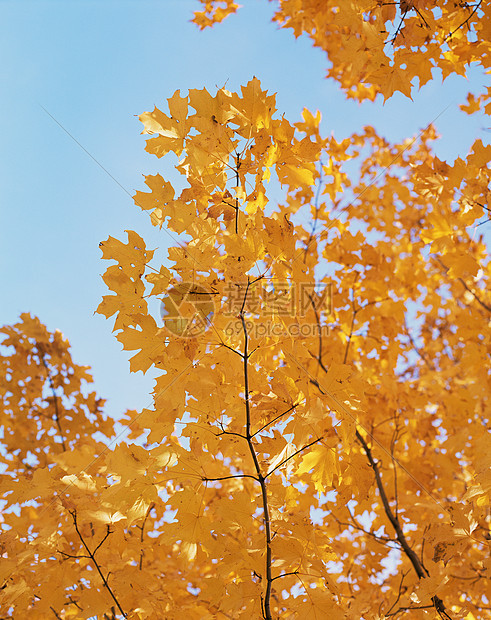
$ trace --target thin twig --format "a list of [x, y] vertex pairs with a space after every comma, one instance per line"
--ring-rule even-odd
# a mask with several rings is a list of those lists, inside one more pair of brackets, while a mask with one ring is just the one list
[[[479, 296], [470, 288], [462, 278], [458, 277], [457, 279], [464, 287], [476, 300], [484, 309], [491, 313], [491, 305], [488, 304], [481, 300]], [[448, 272], [448, 268], [446, 266], [439, 257], [435, 256], [435, 258], [440, 265], [445, 269], [445, 273]]]
[[277, 421], [277, 420], [293, 410], [301, 403], [294, 403], [290, 408], [278, 415], [274, 418], [268, 422], [259, 429], [252, 434], [251, 438], [261, 432], [270, 425]]
[[482, 0], [480, 0], [477, 5], [475, 5], [473, 10], [467, 18], [467, 19], [462, 22], [459, 26], [452, 31], [445, 37], [444, 42], [445, 42], [451, 37], [460, 29], [467, 24], [468, 24], [473, 15], [475, 14], [480, 7], [482, 3]]
[[69, 511], [72, 517], [74, 524], [75, 529], [78, 536], [83, 546], [87, 552], [103, 582], [103, 584], [106, 589], [115, 603], [123, 617], [127, 619], [127, 614], [123, 610], [117, 598], [111, 588], [99, 565], [99, 564], [94, 555], [95, 552], [91, 551], [86, 543], [84, 538], [79, 530], [76, 513], [75, 511]]
[[250, 478], [258, 482], [259, 482], [259, 479], [251, 474], [233, 474], [233, 475], [214, 478], [202, 477], [203, 482], [220, 481], [233, 479], [244, 478]]
[[60, 414], [58, 406], [58, 398], [52, 377], [49, 368], [45, 359], [45, 352], [40, 349], [40, 355], [42, 363], [46, 370], [48, 379], [52, 393], [55, 412], [55, 421], [60, 435], [61, 441], [63, 447], [63, 451], [66, 451], [67, 449], [61, 425]]
[[139, 569], [140, 570], [142, 570], [143, 554], [144, 556], [143, 546], [144, 530], [146, 522], [149, 517], [152, 510], [155, 506], [155, 503], [152, 502], [149, 507], [146, 513], [145, 517], [141, 526], [138, 526], [140, 530], [140, 541], [142, 545], [142, 548], [140, 552]]
[[282, 466], [287, 462], [308, 448], [317, 443], [323, 440], [323, 437], [320, 437], [305, 445], [297, 450], [292, 454], [286, 458], [280, 463], [276, 466], [264, 476], [265, 479], [269, 477], [272, 473]]

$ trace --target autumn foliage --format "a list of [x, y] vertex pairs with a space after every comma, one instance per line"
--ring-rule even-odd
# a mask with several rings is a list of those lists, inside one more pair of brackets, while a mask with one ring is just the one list
[[[314, 45], [326, 53], [328, 66], [327, 77], [333, 78], [351, 98], [373, 100], [379, 93], [386, 99], [398, 90], [410, 98], [413, 88], [419, 88], [439, 74], [444, 79], [452, 74], [466, 75], [470, 64], [481, 66], [487, 72], [491, 67], [491, 6], [482, 0], [471, 2], [460, 0], [402, 0], [394, 1], [372, 0], [269, 0], [275, 7], [274, 20], [279, 27], [292, 29], [295, 37], [307, 35]], [[195, 12], [193, 21], [202, 29], [222, 21], [241, 7], [232, 0], [200, 0], [203, 9]], [[472, 93], [469, 101], [474, 111], [485, 105], [487, 113], [491, 112], [491, 86], [476, 96]]]
[[[174, 239], [165, 260], [135, 232], [101, 242], [102, 258], [110, 262], [103, 277], [109, 291], [97, 311], [113, 321], [116, 338], [131, 355], [130, 371], [158, 370], [151, 408], [125, 415], [126, 441], [114, 441], [114, 424], [103, 416], [104, 401], [89, 391], [91, 376], [71, 359], [67, 342], [59, 332], [49, 333], [37, 318], [24, 314], [16, 325], [2, 328], [4, 351], [0, 377], [3, 483], [1, 618], [32, 618], [234, 618], [293, 619], [490, 618], [489, 575], [491, 464], [489, 433], [490, 261], [479, 227], [488, 215], [491, 148], [477, 140], [467, 158], [446, 164], [432, 153], [433, 126], [399, 144], [390, 144], [370, 127], [339, 142], [320, 133], [320, 114], [306, 110], [294, 124], [276, 113], [275, 99], [255, 77], [238, 92], [176, 91], [164, 107], [141, 114], [147, 152], [162, 159], [162, 174], [148, 176], [134, 203]], [[358, 21], [363, 2], [353, 2], [344, 16], [325, 2], [279, 2], [277, 20], [308, 33], [332, 30], [332, 46], [346, 27], [363, 27], [357, 45], [366, 45], [366, 39], [404, 6], [379, 4]], [[344, 88], [355, 94], [362, 70], [388, 98], [394, 89], [375, 76], [385, 75], [380, 50], [367, 60], [353, 48], [338, 60], [326, 40], [313, 39], [325, 49]], [[472, 9], [445, 4], [426, 44], [440, 63], [447, 57], [442, 35]], [[407, 3], [399, 34], [424, 31], [417, 19], [429, 21], [434, 3]], [[457, 55], [456, 38], [465, 46], [463, 27], [446, 40], [458, 69], [466, 63]], [[164, 174], [173, 164], [183, 181], [172, 186]], [[206, 2], [209, 23], [218, 3]], [[479, 4], [470, 19], [488, 10]]]

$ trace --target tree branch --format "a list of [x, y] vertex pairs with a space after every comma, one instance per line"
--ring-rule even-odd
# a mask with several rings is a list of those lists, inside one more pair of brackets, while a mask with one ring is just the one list
[[[149, 507], [146, 513], [145, 517], [141, 526], [138, 526], [140, 530], [140, 541], [143, 547], [144, 530], [146, 522], [152, 510], [155, 506], [155, 503], [152, 502]], [[139, 569], [140, 570], [142, 570], [143, 554], [144, 556], [143, 548], [142, 548], [140, 552]]]
[[298, 449], [292, 454], [286, 458], [280, 463], [276, 466], [264, 476], [265, 479], [269, 477], [272, 473], [282, 466], [291, 459], [293, 458], [306, 449], [319, 442], [322, 441], [323, 437], [320, 437]]
[[220, 477], [216, 478], [212, 478], [202, 477], [202, 481], [206, 482], [228, 480], [232, 479], [245, 478], [250, 478], [256, 481], [257, 482], [259, 482], [259, 479], [251, 474], [235, 474], [233, 475]]
[[[100, 547], [100, 543], [94, 552], [91, 551], [85, 541], [78, 527], [77, 517], [75, 511], [69, 511], [72, 517], [74, 524], [75, 529], [78, 536], [83, 546], [87, 552], [94, 565], [102, 580], [104, 586], [108, 592], [124, 618], [127, 618], [127, 614], [123, 610], [119, 602], [111, 588], [98, 563], [95, 557], [95, 551]], [[104, 539], [104, 541], [107, 537], [108, 533]]]
[[[484, 309], [491, 313], [491, 305], [488, 304], [481, 300], [479, 296], [470, 288], [462, 278], [458, 277], [457, 280], [464, 286], [465, 290], [469, 292]], [[435, 258], [440, 265], [445, 269], [445, 273], [448, 272], [448, 269], [438, 256], [435, 256]]]
[[410, 561], [419, 578], [423, 578], [427, 576], [423, 568], [417, 555], [409, 545], [402, 530], [398, 517], [394, 515], [390, 505], [382, 483], [381, 477], [377, 462], [374, 459], [370, 448], [358, 430], [356, 428], [356, 437], [358, 441], [362, 446], [368, 459], [375, 476], [377, 486], [383, 504], [384, 510], [395, 531], [397, 539]]
[[379, 543], [385, 546], [389, 546], [388, 543], [398, 543], [395, 539], [390, 538], [386, 536], [380, 536], [370, 531], [364, 529], [356, 520], [353, 515], [349, 510], [349, 506], [346, 506], [347, 511], [348, 510], [352, 523], [343, 522], [331, 511], [332, 516], [338, 524], [338, 525], [346, 527], [353, 528], [362, 532], [366, 535], [371, 537]]
[[445, 37], [444, 42], [445, 42], [450, 38], [460, 29], [465, 25], [467, 24], [468, 25], [472, 17], [477, 11], [480, 7], [482, 3], [482, 0], [478, 0], [480, 1], [474, 6], [474, 8], [468, 17], [456, 28], [452, 31]]
[[252, 438], [256, 435], [261, 432], [271, 424], [275, 422], [280, 418], [295, 409], [300, 403], [295, 403], [295, 404], [291, 406], [291, 407], [274, 418], [268, 422], [259, 429], [252, 434], [251, 437]]
[[[356, 437], [358, 441], [362, 446], [365, 452], [375, 476], [377, 486], [386, 515], [395, 531], [397, 539], [407, 557], [410, 561], [419, 579], [423, 579], [429, 575], [428, 571], [425, 569], [416, 553], [409, 545], [402, 529], [398, 516], [394, 514], [391, 507], [383, 486], [380, 473], [377, 462], [374, 459], [370, 448], [358, 430], [356, 428]], [[433, 605], [437, 612], [443, 617], [451, 618], [445, 611], [445, 607], [441, 599], [436, 595], [432, 597]]]
[[246, 435], [247, 441], [257, 475], [257, 478], [261, 487], [262, 502], [263, 506], [266, 547], [266, 590], [262, 602], [263, 614], [264, 620], [272, 620], [271, 609], [272, 573], [271, 527], [266, 482], [266, 477], [262, 475], [261, 470], [255, 450], [251, 430], [251, 414], [249, 384], [248, 361], [251, 354], [248, 351], [249, 338], [245, 321], [244, 312], [245, 305], [250, 283], [248, 282], [239, 316], [241, 321], [244, 337], [244, 350], [242, 355], [243, 361], [244, 385], [244, 389], [246, 416]]
[[[40, 353], [41, 360], [47, 372], [47, 376], [50, 386], [52, 392], [55, 412], [55, 421], [61, 438], [61, 442], [63, 447], [63, 451], [66, 451], [67, 449], [61, 425], [60, 415], [58, 405], [58, 396], [57, 396], [54, 384], [49, 368], [45, 359], [45, 352], [40, 348]], [[38, 349], [41, 347], [38, 344]]]

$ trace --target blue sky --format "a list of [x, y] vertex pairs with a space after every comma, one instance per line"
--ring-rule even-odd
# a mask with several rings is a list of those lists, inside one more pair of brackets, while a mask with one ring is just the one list
[[176, 89], [225, 87], [234, 91], [256, 75], [270, 92], [277, 92], [278, 109], [292, 122], [299, 120], [303, 107], [323, 112], [322, 130], [341, 139], [369, 124], [392, 142], [414, 135], [451, 105], [434, 123], [442, 137], [434, 146], [439, 158], [449, 160], [465, 155], [476, 138], [489, 142], [488, 120], [478, 115], [470, 117], [458, 110], [470, 86], [477, 89], [485, 83], [481, 72], [472, 70], [470, 82], [457, 76], [442, 83], [438, 78], [414, 96], [414, 102], [397, 94], [383, 106], [381, 101], [360, 105], [346, 100], [335, 84], [324, 78], [326, 65], [323, 53], [313, 48], [307, 38], [295, 39], [289, 30], [279, 30], [271, 21], [275, 4], [262, 0], [242, 0], [244, 8], [216, 28], [202, 32], [189, 21], [198, 4], [195, 0], [0, 0], [0, 23], [4, 24], [0, 44], [0, 77], [3, 87], [0, 99], [0, 266], [1, 270], [0, 325], [16, 322], [21, 312], [36, 314], [51, 330], [59, 328], [71, 342], [75, 362], [92, 366], [99, 395], [108, 399], [107, 411], [118, 418], [126, 408], [139, 410], [151, 403], [152, 378], [139, 373], [129, 376], [128, 357], [111, 333], [112, 322], [93, 312], [107, 291], [100, 277], [109, 263], [100, 259], [99, 242], [110, 236], [125, 239], [124, 229], [133, 229], [144, 237], [149, 248], [157, 248], [154, 263], [165, 262], [170, 237], [151, 227], [148, 216], [135, 206], [130, 196], [69, 137], [40, 106], [44, 107], [131, 195], [143, 186], [143, 174], [159, 173], [172, 180], [173, 170], [145, 152], [138, 114], [163, 105]]

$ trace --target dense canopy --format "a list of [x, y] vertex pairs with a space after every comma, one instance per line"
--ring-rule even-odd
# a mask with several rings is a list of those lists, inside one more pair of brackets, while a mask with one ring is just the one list
[[[489, 591], [490, 491], [490, 263], [483, 234], [488, 216], [491, 147], [476, 140], [467, 158], [445, 163], [431, 149], [437, 133], [432, 125], [399, 144], [391, 144], [370, 127], [341, 141], [320, 133], [321, 113], [306, 110], [295, 123], [277, 114], [275, 99], [254, 77], [239, 92], [198, 90], [176, 91], [163, 106], [140, 115], [148, 153], [162, 159], [161, 174], [149, 175], [133, 200], [154, 225], [174, 238], [164, 265], [135, 230], [101, 242], [102, 258], [110, 262], [103, 278], [109, 290], [97, 311], [113, 321], [116, 338], [131, 355], [130, 371], [158, 370], [151, 408], [125, 413], [126, 435], [103, 414], [104, 401], [91, 391], [89, 368], [73, 363], [67, 339], [58, 331], [50, 333], [35, 315], [23, 314], [17, 324], [1, 328], [4, 352], [0, 367], [2, 492], [0, 618], [191, 618], [335, 619], [444, 618], [474, 620], [491, 617]], [[328, 53], [329, 73], [353, 97], [391, 96], [398, 89], [409, 94], [411, 78], [431, 79], [430, 66], [461, 73], [474, 58], [487, 63], [487, 5], [420, 2], [342, 4], [312, 0], [279, 1], [275, 19], [299, 35], [305, 32]], [[203, 28], [238, 8], [233, 2], [205, 2], [194, 20]], [[180, 184], [165, 179], [171, 165], [180, 173]], [[418, 61], [403, 68], [409, 53]]]

